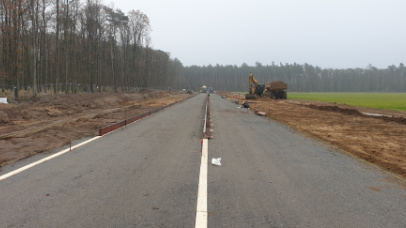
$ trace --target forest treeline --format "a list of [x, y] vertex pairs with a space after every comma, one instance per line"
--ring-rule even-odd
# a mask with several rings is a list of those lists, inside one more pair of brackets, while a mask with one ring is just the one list
[[217, 90], [236, 91], [248, 91], [249, 83], [248, 76], [251, 71], [260, 83], [277, 80], [287, 82], [290, 91], [307, 92], [406, 92], [406, 69], [403, 64], [389, 66], [385, 69], [378, 69], [370, 65], [364, 69], [325, 69], [307, 64], [277, 64], [263, 65], [257, 62], [254, 66], [244, 65], [232, 65], [184, 66], [179, 59], [173, 58], [165, 51], [155, 50], [150, 47], [150, 35], [151, 27], [149, 17], [139, 10], [132, 10], [126, 13], [119, 9], [105, 5], [99, 0], [0, 0], [0, 82], [3, 90], [16, 87], [20, 89], [29, 87], [34, 96], [45, 90], [51, 90], [55, 92], [67, 92], [86, 91], [91, 92], [106, 91], [105, 87], [112, 91], [130, 91], [134, 88], [179, 89], [197, 89], [204, 85], [213, 87]]
[[133, 87], [144, 88], [153, 87], [180, 87], [179, 83], [184, 81], [178, 77], [182, 68], [181, 62], [176, 59], [171, 59], [168, 53], [150, 48], [150, 34], [151, 28], [148, 16], [138, 10], [131, 10], [126, 14], [120, 10], [102, 4], [100, 0], [1, 0], [0, 7], [0, 83], [2, 87], [11, 86], [21, 88], [30, 86], [35, 96], [39, 90], [49, 89], [60, 92], [75, 92], [78, 88], [94, 92], [103, 86], [109, 86], [114, 92], [118, 89], [127, 90]]
[[364, 69], [360, 68], [352, 69], [324, 69], [307, 64], [279, 64], [263, 65], [257, 62], [255, 66], [250, 66], [244, 63], [240, 66], [233, 65], [221, 66], [223, 65], [196, 66], [184, 67], [183, 71], [183, 75], [188, 81], [188, 85], [193, 88], [197, 88], [203, 85], [211, 86], [218, 90], [247, 92], [249, 88], [249, 73], [252, 72], [260, 84], [272, 81], [283, 81], [287, 83], [289, 91], [306, 92], [406, 92], [406, 67], [402, 63], [397, 66], [392, 65], [384, 69], [379, 69], [370, 65]]

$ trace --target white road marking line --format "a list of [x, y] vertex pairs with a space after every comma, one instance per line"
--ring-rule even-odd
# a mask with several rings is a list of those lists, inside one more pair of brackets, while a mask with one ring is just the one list
[[200, 171], [199, 182], [198, 193], [197, 202], [196, 217], [196, 221], [195, 228], [207, 228], [208, 221], [207, 202], [207, 187], [208, 165], [208, 139], [203, 139], [202, 150], [201, 162]]
[[[16, 170], [10, 172], [1, 176], [0, 177], [0, 181], [1, 181], [29, 169], [42, 163], [48, 161], [64, 154], [70, 151], [70, 147], [59, 152], [42, 159], [27, 165], [20, 168]], [[72, 151], [73, 150], [81, 146], [91, 142], [101, 137], [102, 136], [97, 136], [95, 137], [90, 139], [86, 141], [71, 147]]]

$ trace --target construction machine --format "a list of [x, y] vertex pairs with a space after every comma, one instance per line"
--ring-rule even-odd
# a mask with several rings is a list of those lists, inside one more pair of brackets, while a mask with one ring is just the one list
[[278, 81], [268, 82], [265, 84], [258, 83], [257, 79], [256, 79], [252, 73], [250, 73], [249, 79], [250, 85], [249, 94], [246, 94], [245, 97], [247, 99], [257, 99], [257, 97], [260, 97], [267, 96], [274, 99], [287, 99], [287, 84], [281, 81]]
[[[265, 85], [263, 84], [259, 84], [257, 80], [252, 73], [250, 73], [249, 78], [249, 82], [250, 86], [249, 90], [249, 94], [246, 94], [245, 97], [247, 99], [257, 99], [257, 95], [258, 96], [262, 97], [265, 89]], [[253, 86], [254, 84], [254, 88]]]
[[266, 89], [262, 92], [268, 96], [273, 99], [287, 99], [287, 84], [281, 81], [274, 81], [272, 82], [267, 82], [265, 86]]
[[202, 94], [203, 93], [207, 93], [207, 86], [203, 85], [200, 90]]

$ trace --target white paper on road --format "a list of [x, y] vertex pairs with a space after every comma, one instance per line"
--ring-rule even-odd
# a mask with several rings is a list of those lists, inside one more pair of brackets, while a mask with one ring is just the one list
[[221, 166], [221, 157], [219, 158], [212, 158], [211, 164], [212, 163], [214, 165]]

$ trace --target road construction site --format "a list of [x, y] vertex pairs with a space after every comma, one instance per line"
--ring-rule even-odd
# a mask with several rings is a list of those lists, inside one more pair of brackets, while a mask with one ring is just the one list
[[64, 146], [69, 145], [74, 141], [82, 138], [94, 136], [98, 134], [100, 128], [106, 127], [121, 121], [150, 111], [184, 99], [191, 96], [183, 92], [171, 93], [163, 91], [144, 90], [138, 93], [87, 93], [50, 96], [39, 101], [28, 103], [18, 103], [0, 104], [0, 167], [36, 154], [49, 152], [57, 148]]
[[[356, 111], [345, 110], [343, 105], [330, 105], [321, 103], [261, 98], [250, 102], [250, 110], [242, 108], [243, 97], [229, 93], [210, 95], [210, 139], [202, 146], [202, 134], [207, 94], [200, 94], [106, 135], [51, 160], [32, 167], [28, 170], [0, 180], [0, 201], [4, 207], [0, 211], [0, 227], [273, 227], [406, 227], [404, 212], [406, 205], [405, 182], [397, 168], [381, 169], [369, 160], [351, 151], [353, 138], [357, 137], [361, 144], [366, 137], [360, 130], [369, 131], [376, 141], [373, 128], [378, 127], [396, 136], [390, 129], [397, 128], [397, 134], [404, 134], [403, 116], [388, 120], [371, 116], [348, 114]], [[149, 92], [145, 94], [116, 95], [106, 94], [103, 100], [111, 102], [112, 109], [119, 108], [121, 104], [152, 108], [162, 106], [163, 98], [167, 101], [183, 100], [188, 94], [168, 94], [160, 92]], [[86, 115], [94, 115], [95, 122], [103, 122], [95, 116], [107, 116], [106, 121], [93, 127], [88, 136], [97, 134], [99, 128], [123, 120], [123, 112], [119, 112], [113, 121], [114, 111], [99, 114], [107, 109], [99, 107], [98, 111], [68, 115], [79, 119]], [[2, 167], [0, 176], [38, 160], [39, 156], [34, 156]], [[306, 129], [324, 130], [325, 138], [349, 138], [347, 151], [340, 144], [328, 141]], [[402, 142], [379, 143], [380, 151], [394, 151]], [[5, 141], [27, 137], [16, 133], [14, 137], [3, 133]], [[221, 166], [209, 164], [212, 158], [221, 158]], [[390, 115], [385, 111], [368, 110], [368, 113]], [[401, 168], [401, 163], [394, 163], [388, 153], [387, 160]], [[33, 130], [37, 135], [53, 127], [41, 131]], [[16, 128], [15, 132], [22, 132], [25, 128]], [[359, 133], [346, 136], [355, 130]], [[90, 100], [94, 103], [97, 99], [93, 96]], [[70, 129], [62, 125], [57, 128]], [[56, 137], [47, 141], [58, 141]], [[359, 150], [366, 147], [359, 145]], [[327, 131], [329, 127], [336, 130]]]
[[[105, 93], [93, 94], [61, 95], [32, 103], [8, 104], [0, 104], [0, 167], [39, 153], [48, 152], [82, 138], [97, 135], [99, 129], [140, 114], [184, 99], [190, 95], [183, 93], [169, 93], [162, 91], [145, 91], [140, 93], [120, 94]], [[239, 105], [247, 101], [251, 104], [250, 110], [263, 112], [267, 117], [281, 122], [301, 132], [329, 143], [348, 153], [378, 166], [385, 170], [395, 173], [406, 178], [406, 142], [404, 138], [406, 134], [406, 112], [349, 106], [344, 104], [326, 103], [314, 101], [284, 100], [277, 100], [264, 97], [253, 100], [245, 100], [245, 96], [232, 93], [220, 93], [220, 95]]]
[[[406, 178], [406, 139], [406, 112], [389, 110], [367, 108], [350, 106], [345, 104], [329, 103], [314, 101], [286, 100], [277, 100], [267, 97], [264, 97], [253, 100], [248, 100], [252, 111], [260, 111], [268, 118], [279, 121], [287, 125], [300, 132], [304, 133], [310, 137], [314, 137], [330, 144], [340, 149], [345, 152], [378, 166], [385, 170]], [[247, 101], [243, 95], [231, 93], [219, 93], [231, 102], [235, 102], [239, 105]]]

